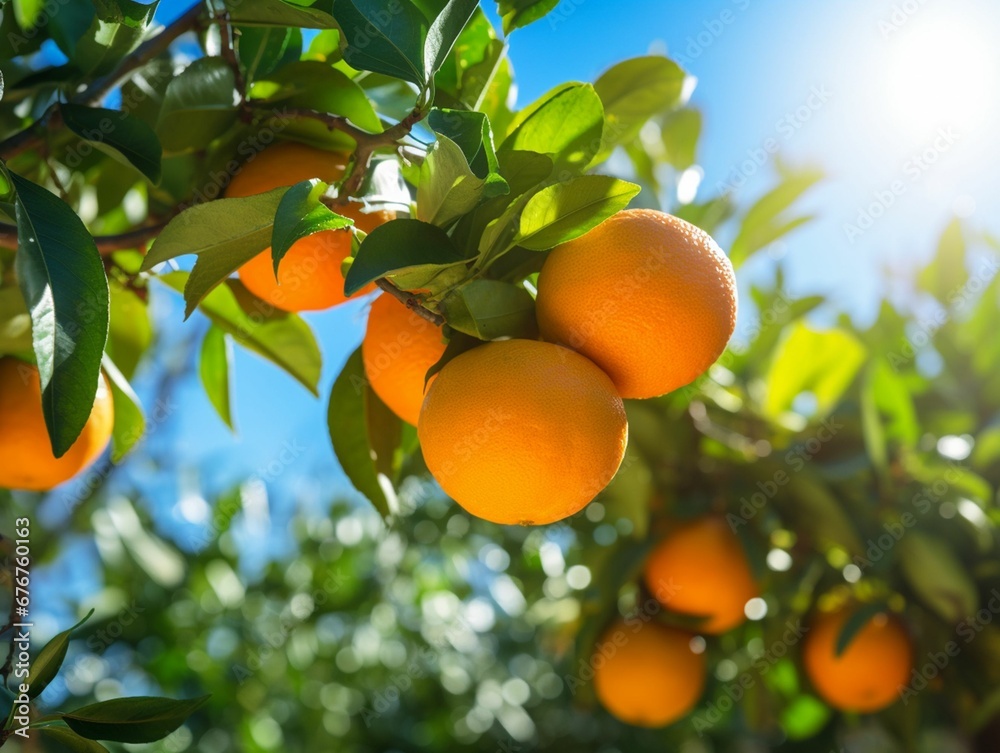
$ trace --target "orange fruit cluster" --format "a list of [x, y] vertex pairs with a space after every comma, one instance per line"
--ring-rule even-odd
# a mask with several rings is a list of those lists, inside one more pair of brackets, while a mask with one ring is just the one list
[[[324, 230], [299, 240], [288, 250], [281, 262], [276, 279], [270, 249], [267, 249], [242, 266], [239, 272], [240, 281], [255, 295], [281, 310], [293, 312], [326, 309], [345, 302], [341, 265], [351, 252], [351, 230]], [[293, 142], [280, 142], [256, 154], [232, 179], [224, 193], [227, 198], [247, 197], [314, 178], [330, 183], [343, 179], [348, 161], [348, 155], [315, 148]], [[393, 212], [381, 211], [364, 213], [353, 203], [336, 208], [338, 213], [353, 220], [356, 228], [368, 233], [378, 226], [394, 218]], [[373, 283], [355, 293], [352, 298], [375, 290]]]
[[114, 423], [114, 410], [110, 388], [105, 378], [101, 376], [92, 412], [79, 437], [63, 456], [56, 458], [53, 454], [42, 408], [42, 399], [39, 373], [36, 367], [9, 357], [0, 359], [0, 487], [36, 491], [45, 491], [65, 482], [93, 463], [109, 445]]

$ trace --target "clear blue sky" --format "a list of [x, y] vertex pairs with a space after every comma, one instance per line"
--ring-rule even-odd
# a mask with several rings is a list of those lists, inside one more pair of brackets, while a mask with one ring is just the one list
[[[992, 40], [1000, 39], [1000, 6], [993, 0], [842, 0], [836, 3], [807, 3], [784, 0], [715, 0], [695, 3], [676, 0], [625, 0], [612, 4], [595, 0], [563, 0], [553, 17], [515, 33], [510, 43], [522, 106], [563, 80], [591, 81], [615, 61], [657, 50], [676, 56], [699, 81], [692, 101], [705, 112], [706, 128], [700, 155], [705, 174], [699, 198], [705, 198], [719, 181], [725, 181], [768, 139], [778, 139], [782, 156], [793, 163], [816, 162], [831, 176], [803, 205], [820, 217], [770, 254], [764, 253], [741, 273], [741, 285], [756, 276], [771, 274], [776, 257], [785, 265], [793, 293], [826, 292], [845, 310], [862, 321], [869, 319], [883, 290], [875, 272], [886, 265], [905, 270], [928, 256], [942, 227], [956, 210], [974, 226], [1000, 231], [997, 224], [1000, 108], [991, 104], [1000, 83]], [[275, 485], [272, 503], [302, 494], [318, 502], [348, 488], [331, 451], [325, 428], [326, 395], [337, 372], [363, 335], [365, 302], [355, 302], [332, 311], [307, 316], [321, 340], [326, 363], [319, 401], [271, 365], [237, 348], [235, 391], [239, 433], [234, 438], [213, 414], [194, 379], [177, 398], [182, 408], [174, 454], [177, 464], [200, 466], [207, 496], [272, 461], [291, 440], [302, 450]], [[898, 181], [905, 187], [869, 230], [851, 243], [843, 225], [856, 222], [859, 210]], [[757, 196], [773, 184], [773, 164], [767, 163], [746, 181], [740, 201]], [[160, 314], [175, 327], [183, 327], [177, 299], [162, 293]], [[160, 13], [167, 20], [187, 2], [164, 0]], [[947, 143], [936, 138], [941, 128], [957, 128], [957, 136]], [[913, 158], [930, 149], [933, 162], [916, 168]]]

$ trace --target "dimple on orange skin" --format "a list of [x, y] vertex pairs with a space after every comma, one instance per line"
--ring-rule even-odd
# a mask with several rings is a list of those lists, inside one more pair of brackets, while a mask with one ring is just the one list
[[556, 345], [532, 340], [512, 340], [487, 343], [456, 357], [443, 368], [427, 392], [419, 417], [418, 435], [427, 467], [447, 494], [473, 515], [500, 524], [541, 525], [561, 520], [579, 511], [611, 481], [623, 459], [627, 437], [627, 423], [623, 405], [609, 378], [585, 357]]
[[904, 625], [896, 615], [880, 613], [872, 617], [853, 638], [843, 653], [836, 657], [836, 645], [844, 625], [855, 609], [848, 603], [831, 612], [820, 612], [815, 615], [805, 636], [803, 647], [803, 662], [810, 680], [822, 698], [833, 707], [841, 710], [862, 713], [873, 713], [889, 706], [898, 699], [900, 690], [909, 683], [913, 666], [913, 645]]
[[440, 359], [446, 347], [441, 329], [407, 308], [404, 304], [388, 295], [381, 295], [372, 303], [362, 347], [362, 355], [366, 377], [378, 397], [401, 419], [413, 425], [417, 424], [425, 393], [426, 373]]
[[538, 280], [537, 315], [543, 338], [574, 349], [591, 359], [611, 377], [623, 398], [651, 398], [689, 384], [706, 371], [724, 350], [736, 326], [737, 294], [732, 264], [710, 236], [690, 223], [660, 211], [623, 210], [585, 235], [551, 250]]
[[[239, 271], [240, 280], [256, 296], [285, 311], [323, 310], [345, 302], [341, 265], [351, 252], [351, 231], [346, 229], [321, 232], [301, 239], [292, 245], [282, 260], [276, 280], [269, 248], [243, 265]], [[317, 177], [329, 183], [343, 179], [348, 158], [346, 154], [318, 149], [293, 142], [283, 142], [274, 145], [257, 154], [232, 179], [224, 194], [229, 198], [250, 196]], [[336, 211], [355, 221], [355, 227], [367, 233], [395, 217], [394, 213], [385, 211], [362, 213], [358, 205], [346, 204]], [[372, 284], [353, 294], [352, 298], [371, 292], [376, 287]]]
[[706, 617], [697, 630], [711, 634], [721, 634], [744, 622], [746, 601], [759, 596], [759, 587], [754, 578], [738, 538], [723, 518], [716, 516], [707, 516], [683, 523], [668, 534], [652, 552], [644, 567], [644, 579], [648, 589], [666, 608], [682, 614]]
[[595, 692], [602, 705], [619, 720], [637, 726], [654, 728], [666, 726], [684, 717], [695, 706], [704, 689], [706, 670], [705, 654], [696, 654], [691, 648], [692, 634], [656, 622], [628, 621], [618, 619], [611, 625], [597, 645], [592, 659]]
[[40, 378], [36, 367], [8, 357], [0, 359], [0, 487], [36, 491], [46, 491], [72, 478], [95, 461], [109, 444], [114, 422], [113, 404], [110, 389], [104, 376], [100, 377], [95, 403], [90, 416], [79, 437], [65, 454], [57, 459], [52, 452], [42, 409]]

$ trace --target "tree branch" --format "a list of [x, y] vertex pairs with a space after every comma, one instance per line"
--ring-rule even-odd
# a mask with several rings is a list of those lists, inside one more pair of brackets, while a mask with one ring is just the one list
[[[116, 251], [135, 249], [143, 245], [157, 236], [167, 224], [167, 220], [145, 225], [120, 234], [97, 236], [94, 239], [102, 256], [107, 256]], [[16, 248], [18, 244], [18, 235], [16, 226], [1, 224], [0, 229], [0, 246]]]
[[384, 278], [376, 279], [376, 285], [388, 294], [400, 301], [416, 314], [435, 325], [439, 327], [446, 323], [444, 317], [425, 308], [420, 300], [409, 292], [401, 290]]
[[[107, 75], [97, 79], [80, 92], [69, 100], [77, 104], [96, 104], [110, 91], [122, 82], [131, 72], [144, 65], [167, 49], [174, 40], [197, 25], [203, 8], [199, 1], [159, 33], [142, 44], [130, 55], [123, 60], [119, 67]], [[33, 123], [21, 131], [0, 142], [0, 156], [9, 159], [41, 144], [47, 130], [60, 124], [62, 119], [58, 103], [54, 103]]]

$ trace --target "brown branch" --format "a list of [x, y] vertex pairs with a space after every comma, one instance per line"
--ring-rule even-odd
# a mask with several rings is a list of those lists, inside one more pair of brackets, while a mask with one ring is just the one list
[[[158, 235], [166, 225], [168, 221], [161, 221], [138, 227], [125, 233], [93, 237], [102, 256], [107, 256], [116, 251], [135, 249], [140, 247]], [[0, 246], [16, 248], [18, 244], [18, 235], [16, 226], [4, 224], [0, 226]]]
[[376, 279], [376, 285], [388, 294], [400, 301], [416, 314], [435, 325], [439, 327], [446, 323], [444, 317], [425, 308], [419, 299], [408, 292], [401, 290], [384, 278]]
[[234, 77], [234, 85], [239, 97], [239, 106], [241, 113], [246, 111], [244, 105], [246, 101], [246, 81], [241, 70], [235, 48], [236, 40], [236, 31], [232, 25], [228, 10], [224, 10], [213, 17], [219, 29], [221, 43], [220, 56], [230, 68]]

